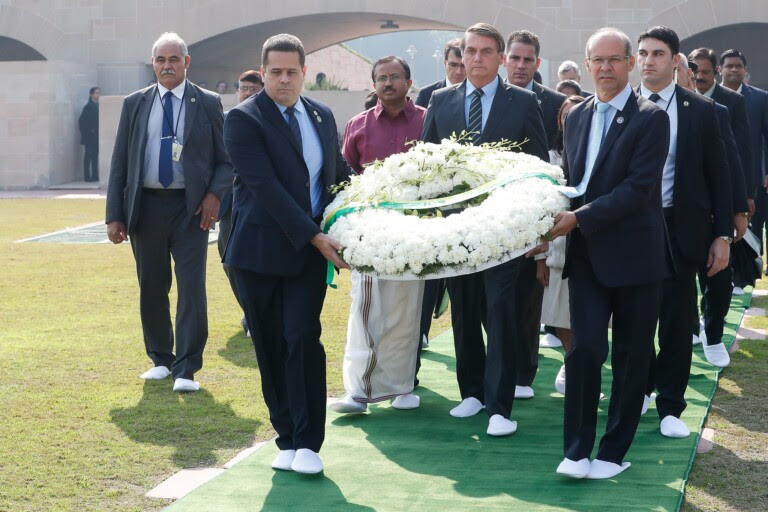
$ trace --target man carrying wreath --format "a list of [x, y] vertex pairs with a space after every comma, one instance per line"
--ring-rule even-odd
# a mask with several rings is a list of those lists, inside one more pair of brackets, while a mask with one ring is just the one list
[[[366, 411], [368, 404], [393, 398], [392, 407], [400, 409], [413, 409], [419, 407], [420, 399], [413, 392], [419, 334], [424, 281], [389, 281], [365, 275], [352, 271], [351, 304], [343, 369], [343, 380], [347, 395], [330, 405], [331, 410], [342, 413], [358, 413]], [[378, 99], [376, 106], [352, 118], [346, 126], [342, 153], [349, 165], [358, 173], [364, 172], [363, 166], [394, 154], [407, 151], [409, 141], [418, 140], [426, 110], [414, 104], [406, 95], [412, 83], [409, 65], [401, 57], [389, 56], [380, 59], [373, 65], [372, 76]]]
[[[481, 272], [448, 279], [456, 357], [456, 369], [462, 402], [449, 413], [455, 417], [473, 416], [485, 408], [489, 416], [488, 434], [496, 436], [510, 435], [516, 431], [518, 424], [510, 419], [516, 384], [516, 358], [523, 344], [518, 313], [525, 306], [519, 303], [518, 277], [524, 256]], [[540, 108], [535, 93], [505, 82], [497, 74], [499, 67], [506, 62], [504, 38], [495, 27], [485, 23], [479, 23], [469, 27], [463, 36], [461, 46], [467, 77], [462, 83], [436, 91], [431, 97], [421, 136], [422, 140], [435, 143], [466, 131], [475, 145], [504, 140], [521, 143], [521, 150], [548, 162], [547, 142]], [[487, 333], [487, 355], [482, 333], [483, 324]]]

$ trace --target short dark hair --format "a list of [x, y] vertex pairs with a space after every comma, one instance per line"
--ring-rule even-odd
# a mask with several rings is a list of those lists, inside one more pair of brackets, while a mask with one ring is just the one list
[[498, 53], [503, 53], [505, 49], [505, 43], [502, 34], [493, 26], [487, 23], [476, 23], [468, 28], [465, 32], [464, 36], [461, 39], [461, 44], [460, 48], [462, 52], [464, 52], [466, 41], [466, 35], [469, 33], [474, 33], [479, 35], [493, 38], [496, 41], [498, 49]]
[[714, 71], [717, 72], [717, 57], [713, 49], [701, 47], [694, 50], [689, 54], [688, 59], [691, 60], [705, 59], [710, 61], [712, 65]]
[[578, 82], [574, 80], [570, 79], [566, 79], [559, 82], [556, 86], [556, 91], [565, 94], [562, 89], [569, 88], [573, 90], [575, 95], [579, 95], [583, 92]]
[[538, 35], [526, 30], [513, 31], [508, 37], [506, 44], [508, 50], [512, 43], [520, 43], [532, 46], [534, 47], [536, 56], [538, 59], [540, 52], [540, 44]]
[[456, 38], [447, 42], [444, 49], [444, 60], [448, 60], [449, 55], [452, 53], [457, 57], [461, 59], [462, 55], [461, 38]]
[[378, 102], [378, 95], [377, 97], [376, 91], [371, 91], [366, 97], [365, 101], [364, 102], [364, 106], [365, 110], [368, 110], [376, 106]]
[[92, 96], [96, 91], [100, 91], [100, 88], [97, 86], [93, 87], [92, 86], [89, 90], [89, 96]]
[[747, 59], [741, 51], [734, 49], [729, 49], [722, 54], [720, 58], [720, 63], [722, 66], [726, 58], [741, 58], [742, 62], [745, 67], [747, 66]]
[[299, 63], [304, 68], [306, 55], [303, 45], [300, 39], [293, 35], [284, 33], [272, 36], [265, 41], [262, 48], [262, 52], [261, 56], [262, 66], [266, 67], [268, 60], [268, 55], [270, 51], [287, 52], [295, 52], [299, 54]]
[[240, 75], [237, 82], [244, 81], [259, 84], [263, 86], [264, 84], [263, 79], [261, 73], [255, 70], [247, 70]]
[[673, 30], [667, 27], [659, 25], [661, 26], [655, 26], [646, 30], [639, 35], [637, 41], [638, 45], [644, 39], [650, 38], [658, 40], [666, 44], [670, 49], [672, 56], [676, 56], [679, 52], [680, 42], [677, 33]]
[[410, 68], [406, 61], [399, 56], [389, 56], [383, 57], [376, 61], [373, 65], [371, 73], [372, 81], [374, 82], [376, 81], [375, 74], [376, 68], [381, 64], [392, 62], [396, 62], [400, 64], [404, 69], [405, 75], [406, 80], [410, 80], [411, 76]]

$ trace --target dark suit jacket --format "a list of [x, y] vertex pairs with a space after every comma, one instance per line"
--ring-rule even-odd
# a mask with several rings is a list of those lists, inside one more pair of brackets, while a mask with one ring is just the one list
[[751, 145], [754, 167], [754, 180], [756, 187], [760, 187], [764, 182], [765, 171], [763, 167], [763, 157], [768, 163], [768, 93], [764, 90], [744, 84], [742, 88], [742, 94], [744, 98], [750, 127]]
[[702, 264], [706, 262], [710, 245], [716, 236], [733, 236], [733, 215], [731, 183], [725, 151], [718, 124], [714, 101], [685, 89], [677, 85], [675, 99], [677, 107], [677, 138], [673, 192], [674, 225], [681, 252], [685, 258], [693, 262]]
[[[536, 156], [545, 161], [549, 162], [548, 147], [540, 108], [535, 94], [530, 91], [504, 82], [497, 78], [499, 83], [484, 130], [478, 143], [495, 142], [505, 139], [511, 142], [519, 142], [529, 139], [522, 147], [523, 152]], [[437, 143], [455, 133], [457, 135], [466, 130], [466, 123], [464, 106], [466, 86], [466, 80], [462, 83], [435, 91], [428, 107], [421, 135], [421, 140]]]
[[[181, 159], [185, 176], [187, 219], [191, 218], [207, 192], [212, 192], [220, 199], [231, 185], [232, 167], [223, 142], [223, 109], [218, 95], [187, 81], [184, 104], [185, 113], [183, 147]], [[133, 93], [124, 99], [115, 142], [107, 191], [106, 222], [118, 221], [125, 222], [129, 235], [134, 231], [138, 218], [144, 175], [144, 162], [147, 134], [147, 125], [157, 86], [153, 85]]]
[[738, 149], [748, 195], [751, 199], [755, 197], [757, 186], [753, 170], [755, 168], [751, 146], [751, 141], [749, 121], [746, 111], [746, 104], [743, 96], [716, 83], [711, 99], [721, 104], [728, 108], [731, 122], [731, 126]]
[[[225, 143], [235, 167], [234, 196], [231, 233], [224, 260], [228, 266], [274, 276], [295, 276], [301, 271], [308, 255], [314, 248], [309, 242], [321, 230], [312, 217], [309, 171], [299, 148], [283, 116], [273, 100], [264, 92], [243, 102], [228, 112], [224, 132]], [[308, 98], [301, 98], [318, 134], [323, 149], [323, 207], [327, 206], [333, 197], [329, 187], [347, 180], [351, 171], [341, 155], [335, 119], [329, 108]]]
[[550, 147], [558, 130], [558, 115], [561, 107], [567, 96], [563, 94], [543, 86], [535, 82], [533, 84], [533, 91], [537, 96], [542, 111], [544, 126], [549, 147]]
[[731, 127], [729, 112], [725, 106], [715, 102], [715, 111], [717, 116], [722, 140], [724, 144], [728, 167], [728, 173], [731, 178], [732, 204], [734, 214], [748, 212], [747, 191], [738, 150], [734, 136]]
[[[583, 236], [589, 259], [596, 277], [603, 286], [616, 287], [641, 285], [661, 281], [671, 272], [671, 260], [661, 204], [661, 179], [669, 142], [669, 116], [653, 103], [632, 91], [623, 109], [616, 113], [601, 145], [585, 195], [572, 201], [572, 207], [577, 216], [580, 233], [573, 233], [569, 239], [563, 276], [569, 277], [574, 244], [570, 243], [573, 236]], [[584, 176], [588, 141], [595, 99], [593, 97], [571, 108], [565, 125], [563, 167], [572, 185], [578, 185]]]
[[81, 135], [81, 144], [87, 146], [94, 147], [98, 147], [99, 117], [99, 106], [89, 98], [88, 102], [84, 107], [79, 118], [79, 128]]
[[446, 78], [443, 79], [431, 84], [424, 87], [419, 91], [415, 104], [424, 108], [428, 108], [429, 101], [434, 91], [446, 87], [447, 83]]

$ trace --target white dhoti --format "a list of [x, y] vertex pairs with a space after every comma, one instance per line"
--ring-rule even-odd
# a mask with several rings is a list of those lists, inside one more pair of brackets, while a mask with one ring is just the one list
[[352, 301], [348, 323], [347, 339], [343, 367], [343, 381], [346, 391], [355, 401], [369, 403], [390, 399], [413, 391], [416, 362], [420, 331], [420, 321], [424, 287], [424, 281], [398, 281], [382, 280], [352, 271], [351, 276], [351, 295]]

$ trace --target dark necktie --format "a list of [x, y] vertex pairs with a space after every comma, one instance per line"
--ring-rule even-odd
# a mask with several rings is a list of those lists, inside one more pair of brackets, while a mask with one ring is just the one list
[[288, 124], [291, 132], [295, 140], [298, 144], [299, 149], [303, 154], [303, 146], [301, 133], [299, 125], [297, 120], [295, 116], [295, 107], [289, 107], [284, 111], [288, 116]]
[[172, 156], [173, 132], [173, 118], [174, 120], [172, 97], [172, 91], [167, 91], [163, 97], [163, 113], [162, 134], [158, 167], [158, 178], [160, 183], [164, 188], [168, 188], [173, 181]]
[[656, 93], [652, 93], [649, 97], [648, 99], [653, 102], [656, 103], [657, 103], [660, 98], [660, 95]]
[[482, 109], [481, 98], [483, 94], [482, 89], [475, 89], [472, 94], [467, 125], [467, 129], [470, 135], [473, 144], [478, 144], [480, 138], [482, 133]]

